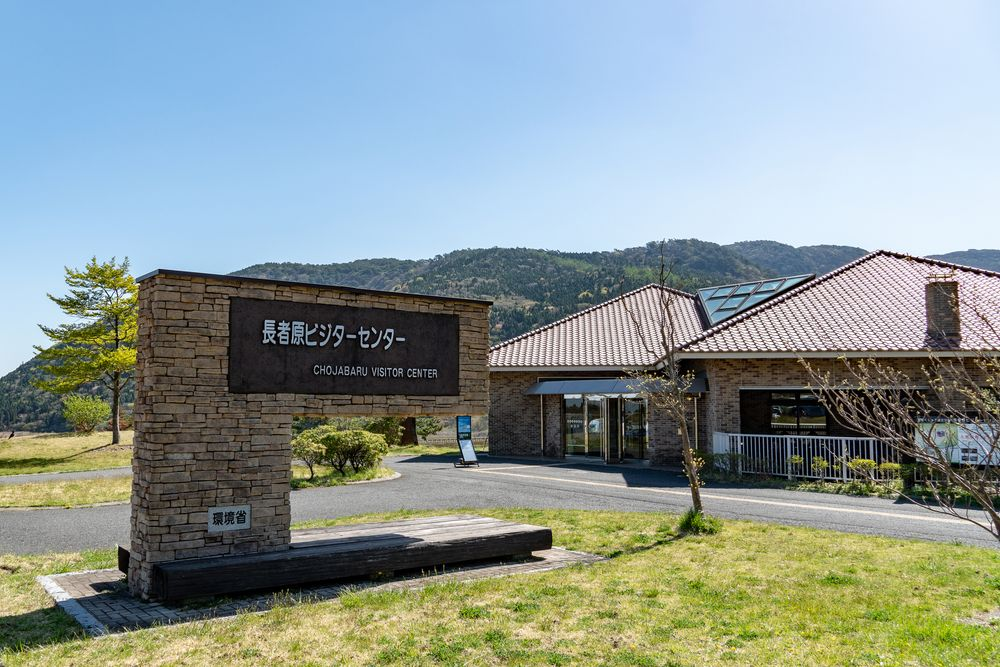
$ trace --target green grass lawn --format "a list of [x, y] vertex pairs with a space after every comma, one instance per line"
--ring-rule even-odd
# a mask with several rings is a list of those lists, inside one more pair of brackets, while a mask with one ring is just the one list
[[122, 431], [120, 445], [111, 446], [111, 432], [100, 432], [87, 435], [69, 434], [44, 434], [18, 437], [8, 440], [0, 440], [0, 475], [10, 475], [30, 473], [69, 472], [127, 466], [131, 464], [133, 431]]
[[[674, 533], [677, 516], [579, 511], [476, 510], [481, 514], [551, 526], [558, 545], [604, 554], [609, 561], [544, 573], [466, 583], [442, 583], [418, 591], [351, 592], [334, 601], [281, 607], [263, 614], [244, 614], [231, 619], [158, 628], [96, 640], [85, 638], [51, 603], [33, 577], [42, 573], [114, 566], [114, 552], [0, 558], [0, 660], [4, 665], [325, 664], [786, 665], [1000, 665], [1000, 628], [968, 625], [961, 619], [1000, 606], [1000, 551], [726, 520], [718, 535], [680, 537]], [[415, 515], [410, 513], [350, 518], [357, 521]]]
[[308, 468], [303, 465], [292, 465], [292, 477], [291, 484], [292, 490], [296, 489], [344, 485], [352, 482], [367, 481], [392, 477], [396, 472], [383, 466], [355, 472], [348, 467], [346, 474], [342, 475], [333, 468], [319, 465], [314, 466], [315, 476], [310, 481]]
[[422, 443], [423, 444], [393, 447], [389, 449], [388, 456], [419, 456], [426, 455], [430, 456], [445, 455], [453, 455], [458, 458], [459, 452], [457, 445], [441, 443], [440, 444], [430, 443], [432, 444]]
[[69, 481], [56, 481], [0, 485], [0, 508], [61, 507], [71, 507], [111, 502], [124, 502], [130, 500], [132, 476]]
[[[131, 493], [131, 476], [70, 481], [54, 481], [0, 485], [0, 508], [61, 507], [74, 507], [100, 503], [129, 501]], [[336, 470], [317, 465], [314, 479], [308, 480], [308, 468], [296, 464], [293, 468], [292, 489], [309, 488], [327, 486], [337, 486], [353, 482], [386, 478], [396, 474], [393, 470], [383, 467], [340, 475]]]

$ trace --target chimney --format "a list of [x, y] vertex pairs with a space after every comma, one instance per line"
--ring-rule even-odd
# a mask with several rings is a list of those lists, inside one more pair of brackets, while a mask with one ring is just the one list
[[961, 338], [961, 326], [958, 293], [958, 283], [954, 278], [954, 274], [929, 275], [925, 290], [927, 333], [930, 339], [941, 342], [958, 342]]

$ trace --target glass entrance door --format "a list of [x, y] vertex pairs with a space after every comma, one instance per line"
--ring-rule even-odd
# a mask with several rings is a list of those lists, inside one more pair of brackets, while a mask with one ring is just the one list
[[622, 402], [623, 444], [623, 453], [625, 457], [640, 459], [645, 458], [646, 454], [647, 426], [646, 409], [646, 401], [641, 398], [622, 398]]
[[621, 447], [622, 443], [621, 399], [617, 397], [607, 397], [602, 400], [604, 412], [604, 446], [603, 457], [606, 462], [613, 463], [620, 461], [622, 457]]
[[603, 402], [600, 396], [585, 396], [587, 420], [587, 439], [586, 454], [589, 456], [603, 456], [604, 440]]
[[580, 395], [564, 395], [564, 415], [563, 426], [565, 453], [569, 455], [581, 455], [587, 453], [587, 426], [584, 397]]
[[645, 400], [634, 396], [580, 395], [563, 395], [563, 428], [564, 450], [567, 455], [583, 455], [599, 457], [608, 462], [617, 462], [625, 458], [645, 458], [647, 441], [646, 428], [647, 413]]

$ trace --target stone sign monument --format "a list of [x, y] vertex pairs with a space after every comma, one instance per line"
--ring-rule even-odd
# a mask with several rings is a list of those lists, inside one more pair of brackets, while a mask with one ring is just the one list
[[185, 559], [270, 552], [287, 549], [290, 538], [291, 423], [294, 416], [434, 415], [486, 414], [488, 403], [488, 302], [186, 272], [160, 270], [139, 278], [139, 331], [136, 388], [131, 533], [128, 578], [131, 593], [146, 599], [153, 594], [155, 565]]

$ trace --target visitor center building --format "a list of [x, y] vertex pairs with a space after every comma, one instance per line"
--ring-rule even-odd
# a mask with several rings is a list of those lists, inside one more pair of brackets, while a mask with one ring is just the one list
[[877, 358], [919, 381], [931, 358], [960, 358], [1000, 352], [1000, 274], [994, 272], [879, 250], [822, 276], [800, 275], [701, 289], [695, 295], [650, 284], [490, 348], [489, 452], [494, 455], [558, 458], [584, 456], [613, 463], [643, 460], [659, 466], [679, 461], [682, 453], [677, 425], [640, 392], [633, 373], [655, 371], [664, 361], [666, 340], [672, 340], [676, 359], [692, 380], [688, 392], [693, 445], [706, 453], [733, 435], [759, 435], [774, 439], [813, 436], [848, 439], [858, 436], [827, 412], [810, 387], [810, 375], [802, 360], [839, 382], [847, 379], [843, 358]]

